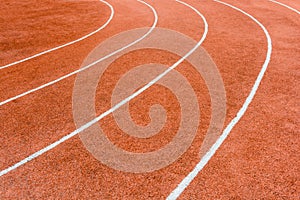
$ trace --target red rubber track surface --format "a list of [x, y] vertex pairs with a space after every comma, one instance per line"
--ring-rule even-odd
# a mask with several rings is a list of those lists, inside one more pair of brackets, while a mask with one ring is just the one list
[[[250, 1], [227, 0], [227, 2], [251, 14], [263, 24], [271, 35], [273, 48], [271, 62], [254, 99], [243, 117], [233, 130], [215, 155], [181, 195], [179, 199], [298, 199], [300, 194], [299, 129], [299, 108], [300, 16], [288, 9], [266, 0]], [[208, 91], [202, 78], [191, 66], [188, 62], [184, 61], [176, 70], [186, 77], [196, 92], [201, 112], [201, 122], [195, 139], [186, 153], [171, 165], [155, 172], [136, 174], [117, 171], [102, 164], [87, 151], [78, 135], [32, 161], [1, 177], [0, 199], [165, 199], [194, 167], [199, 161], [198, 152], [209, 124], [211, 111]], [[4, 65], [53, 47], [69, 42], [93, 31], [106, 22], [110, 14], [109, 7], [98, 1], [23, 1], [5, 0], [0, 3], [0, 65]], [[185, 0], [204, 15], [209, 25], [209, 32], [205, 41], [202, 45], [212, 57], [222, 76], [225, 85], [227, 100], [226, 126], [234, 117], [246, 99], [266, 57], [267, 47], [267, 40], [261, 28], [248, 17], [233, 9], [212, 1]], [[0, 107], [0, 123], [1, 135], [0, 139], [1, 171], [66, 135], [76, 129], [72, 114], [72, 92], [76, 76], [73, 76], [52, 86], [43, 89], [9, 103]], [[148, 7], [134, 0], [108, 0], [115, 10], [115, 16], [109, 25], [98, 33], [80, 42], [31, 60], [0, 71], [0, 98], [4, 100], [62, 76], [79, 68], [86, 57], [99, 43], [116, 34], [131, 29], [151, 26], [155, 17]], [[154, 86], [130, 102], [131, 115], [136, 124], [145, 125], [149, 122], [148, 110], [150, 106], [156, 103], [163, 105], [167, 111], [168, 120], [161, 132], [152, 138], [142, 140], [130, 137], [118, 130], [111, 114], [99, 122], [110, 140], [123, 149], [135, 152], [153, 151], [168, 143], [175, 134], [171, 130], [178, 128], [178, 115], [180, 107], [171, 92], [159, 86]], [[104, 74], [97, 90], [96, 114], [100, 114], [110, 108], [111, 92], [120, 76], [133, 67], [150, 62], [171, 65], [180, 58], [176, 55], [165, 52], [146, 49], [124, 55], [115, 61]], [[168, 28], [185, 34], [196, 40], [202, 37], [204, 25], [200, 17], [183, 5], [170, 0], [148, 1], [156, 9], [159, 18], [158, 27]], [[295, 9], [300, 10], [300, 4], [296, 1], [280, 0]]]

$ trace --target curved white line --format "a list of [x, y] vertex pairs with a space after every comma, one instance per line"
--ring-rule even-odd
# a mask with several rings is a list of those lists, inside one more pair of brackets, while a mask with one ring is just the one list
[[226, 3], [216, 0], [213, 1], [223, 4], [236, 10], [244, 14], [250, 18], [260, 26], [264, 32], [267, 38], [268, 48], [265, 61], [257, 78], [252, 88], [250, 93], [246, 99], [242, 107], [238, 112], [235, 118], [231, 120], [231, 121], [224, 130], [221, 135], [205, 155], [201, 159], [195, 167], [181, 182], [170, 194], [167, 198], [167, 200], [173, 200], [178, 198], [186, 188], [198, 174], [204, 167], [213, 156], [221, 145], [223, 143], [234, 127], [239, 121], [245, 113], [249, 105], [253, 99], [260, 84], [267, 68], [270, 61], [272, 50], [272, 43], [271, 38], [268, 32], [264, 26], [255, 18], [249, 14], [242, 10], [236, 7]]
[[3, 69], [16, 65], [21, 63], [32, 59], [40, 56], [51, 52], [59, 49], [73, 44], [83, 40], [95, 34], [106, 27], [110, 22], [112, 19], [114, 15], [114, 10], [112, 6], [107, 2], [103, 0], [98, 0], [100, 1], [107, 5], [110, 8], [111, 12], [109, 19], [106, 22], [106, 23], [101, 26], [101, 27], [94, 31], [76, 40], [70, 42], [53, 48], [39, 53], [29, 57], [22, 59], [6, 65], [2, 66], [0, 66], [0, 70]]
[[52, 149], [86, 129], [93, 125], [106, 116], [110, 114], [116, 110], [120, 107], [128, 102], [137, 96], [150, 87], [172, 70], [175, 68], [190, 55], [198, 48], [205, 39], [208, 32], [208, 25], [204, 16], [197, 10], [191, 6], [185, 3], [178, 0], [175, 0], [178, 2], [189, 7], [195, 11], [202, 19], [204, 22], [205, 26], [205, 30], [203, 35], [199, 42], [183, 57], [165, 71], [139, 90], [128, 97], [107, 111], [103, 113], [91, 121], [84, 125], [57, 141], [42, 149], [26, 158], [10, 167], [1, 171], [0, 176], [2, 176], [15, 169], [34, 159]]
[[67, 78], [85, 70], [106, 59], [110, 57], [139, 42], [148, 36], [153, 30], [156, 26], [158, 19], [158, 18], [157, 14], [154, 8], [148, 4], [140, 0], [136, 0], [148, 6], [152, 11], [155, 17], [154, 23], [147, 33], [140, 38], [129, 44], [107, 55], [88, 65], [84, 67], [65, 75], [59, 78], [47, 83], [33, 89], [27, 91], [16, 96], [10, 98], [1, 102], [0, 101], [0, 106], [1, 106], [10, 102], [17, 99], [37, 91], [54, 84]]
[[278, 4], [287, 8], [295, 12], [300, 15], [300, 11], [296, 10], [296, 9], [289, 6], [280, 2], [273, 0], [268, 0], [274, 3]]
[[[158, 16], [156, 11], [152, 6], [147, 3], [142, 1], [143, 0], [136, 0], [144, 4], [149, 7], [152, 11], [154, 15], [155, 18], [152, 26], [147, 33], [140, 38], [131, 43], [126, 46], [121, 48], [106, 56], [82, 68], [64, 76], [54, 81], [48, 83], [39, 87], [17, 96], [17, 98], [33, 92], [53, 84], [68, 77], [85, 70], [102, 61], [109, 57], [114, 55], [139, 42], [148, 36], [155, 28], [157, 24], [158, 20]], [[76, 135], [87, 128], [93, 124], [89, 125], [85, 125], [82, 127], [65, 136], [59, 140], [46, 147], [35, 153], [26, 158], [12, 166], [8, 168], [1, 171], [0, 173], [0, 177], [17, 168], [22, 165], [50, 150], [60, 144], [67, 140]], [[0, 103], [0, 105], [2, 105], [9, 102], [13, 100], [14, 99], [8, 100]], [[106, 113], [109, 111], [105, 112]]]

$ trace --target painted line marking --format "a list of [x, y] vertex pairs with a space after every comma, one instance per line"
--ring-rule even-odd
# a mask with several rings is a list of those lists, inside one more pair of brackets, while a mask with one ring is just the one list
[[14, 100], [18, 99], [22, 97], [49, 86], [61, 81], [76, 74], [85, 70], [106, 59], [124, 50], [125, 49], [130, 47], [139, 42], [145, 38], [153, 31], [157, 24], [158, 18], [157, 14], [154, 8], [145, 2], [144, 2], [140, 0], [136, 0], [144, 4], [150, 8], [151, 8], [155, 18], [154, 22], [152, 26], [147, 33], [140, 38], [129, 44], [107, 55], [88, 65], [84, 67], [65, 75], [59, 78], [47, 83], [33, 89], [27, 91], [16, 96], [10, 98], [1, 102], [0, 101], [0, 106], [2, 106]]
[[291, 10], [295, 12], [300, 15], [300, 11], [296, 10], [296, 9], [289, 6], [280, 2], [273, 0], [268, 0], [274, 3], [278, 4]]
[[199, 162], [195, 167], [180, 183], [169, 195], [166, 200], [173, 200], [178, 198], [188, 186], [209, 161], [220, 147], [236, 124], [238, 123], [245, 113], [249, 105], [253, 99], [260, 84], [270, 61], [272, 50], [272, 43], [271, 38], [266, 28], [255, 18], [251, 15], [244, 11], [238, 8], [227, 3], [216, 0], [213, 1], [223, 4], [236, 10], [244, 14], [250, 18], [260, 26], [266, 35], [268, 46], [266, 58], [261, 70], [252, 88], [250, 93], [246, 99], [242, 107], [238, 112], [235, 118], [231, 120], [231, 121], [224, 130], [221, 136], [217, 140], [207, 153], [203, 156]]
[[[42, 149], [22, 160], [12, 166], [5, 169], [0, 172], [0, 177], [8, 173], [13, 170], [14, 170], [30, 161], [47, 152], [69, 139], [78, 134], [84, 130], [88, 128], [106, 116], [110, 114], [137, 96], [150, 87], [166, 75], [172, 70], [174, 69], [190, 55], [202, 44], [206, 37], [208, 32], [208, 25], [206, 20], [204, 16], [197, 10], [193, 7], [188, 4], [178, 0], [175, 0], [178, 2], [190, 8], [196, 12], [202, 19], [203, 20], [205, 25], [205, 29], [203, 35], [197, 44], [183, 57], [165, 71], [136, 92], [131, 95], [113, 107], [100, 115], [91, 121], [84, 125], [67, 135], [63, 137], [59, 140]], [[155, 11], [149, 4], [148, 5]], [[157, 18], [156, 21], [157, 23]]]
[[101, 27], [94, 31], [78, 39], [62, 45], [56, 47], [39, 53], [29, 57], [22, 59], [6, 65], [2, 66], [0, 66], [0, 70], [3, 69], [19, 64], [32, 59], [40, 56], [51, 52], [62, 48], [73, 44], [81, 41], [95, 34], [106, 27], [111, 21], [114, 15], [114, 10], [112, 6], [112, 5], [107, 2], [103, 0], [98, 0], [101, 2], [105, 4], [110, 7], [111, 13], [109, 18], [106, 22], [106, 23], [101, 26]]

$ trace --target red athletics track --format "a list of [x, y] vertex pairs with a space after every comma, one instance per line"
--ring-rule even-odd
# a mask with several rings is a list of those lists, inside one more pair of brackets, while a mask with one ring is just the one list
[[[217, 152], [181, 195], [180, 199], [298, 199], [300, 194], [299, 177], [299, 133], [298, 106], [299, 83], [300, 23], [299, 14], [272, 2], [265, 0], [240, 2], [231, 0], [227, 2], [250, 14], [262, 23], [268, 31], [272, 40], [272, 56], [268, 68], [254, 99], [243, 117], [235, 127]], [[196, 92], [201, 112], [201, 124], [192, 145], [182, 157], [169, 166], [151, 173], [133, 174], [114, 170], [102, 164], [91, 155], [82, 144], [78, 136], [74, 137], [39, 157], [0, 177], [1, 182], [0, 199], [165, 199], [189, 173], [199, 161], [198, 153], [209, 123], [210, 103], [207, 89], [200, 75], [194, 72], [190, 64], [185, 62], [176, 69], [186, 77]], [[1, 27], [0, 66], [4, 65], [79, 38], [97, 29], [109, 19], [110, 11], [108, 6], [98, 1], [46, 1], [46, 3], [1, 1], [0, 15], [2, 20]], [[209, 32], [202, 46], [208, 51], [219, 69], [225, 85], [227, 100], [227, 111], [225, 126], [231, 121], [243, 104], [266, 58], [267, 42], [264, 32], [254, 21], [240, 12], [217, 2], [209, 1], [186, 0], [185, 2], [199, 10], [205, 17], [209, 26]], [[75, 130], [72, 113], [72, 92], [75, 75], [58, 83], [10, 102], [0, 107], [1, 145], [1, 171]], [[0, 96], [2, 101], [48, 82], [78, 69], [89, 52], [103, 40], [123, 31], [141, 27], [152, 27], [154, 15], [151, 9], [144, 4], [133, 0], [119, 1], [109, 0], [115, 11], [112, 21], [102, 30], [87, 39], [17, 65], [0, 70]], [[152, 138], [141, 140], [131, 138], [121, 133], [122, 138], [114, 134], [117, 130], [111, 115], [99, 122], [110, 139], [121, 148], [135, 152], [143, 152], [157, 149], [166, 144], [171, 140], [175, 133], [169, 130], [177, 129], [179, 106], [171, 92], [158, 86], [153, 86], [131, 102], [131, 116], [137, 124], [149, 124], [148, 110], [150, 105], [158, 102], [166, 108], [168, 120], [161, 132]], [[153, 50], [143, 50], [122, 56], [112, 64], [101, 80], [97, 93], [97, 115], [109, 109], [110, 97], [114, 84], [124, 72], [142, 63], [156, 62], [171, 65], [178, 60], [179, 56]], [[152, 1], [148, 1], [158, 13], [158, 27], [169, 28], [185, 34], [198, 41], [204, 33], [204, 24], [200, 17], [188, 7], [171, 0]], [[300, 11], [300, 4], [296, 1], [279, 0], [284, 3]]]

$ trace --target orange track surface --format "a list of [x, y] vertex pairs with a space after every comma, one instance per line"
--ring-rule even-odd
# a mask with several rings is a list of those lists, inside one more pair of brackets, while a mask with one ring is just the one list
[[[228, 0], [226, 2], [244, 10], [259, 20], [268, 30], [272, 39], [273, 50], [270, 64], [256, 95], [245, 115], [232, 131], [215, 155], [181, 195], [179, 199], [298, 199], [300, 194], [299, 129], [299, 106], [300, 16], [285, 8], [265, 0], [253, 1]], [[201, 76], [194, 71], [189, 63], [185, 61], [176, 69], [189, 80], [197, 95], [201, 112], [201, 123], [191, 147], [174, 163], [158, 171], [138, 174], [121, 172], [110, 168], [95, 159], [86, 149], [77, 135], [50, 151], [7, 174], [0, 177], [0, 199], [165, 199], [199, 161], [198, 153], [210, 120], [210, 101], [207, 89]], [[99, 1], [43, 1], [43, 3], [32, 1], [25, 2], [4, 0], [0, 2], [0, 60], [1, 66], [78, 38], [96, 29], [107, 21], [110, 14], [109, 8]], [[202, 46], [209, 53], [219, 69], [225, 85], [227, 101], [227, 111], [225, 126], [235, 116], [247, 97], [266, 57], [267, 42], [264, 34], [257, 24], [241, 13], [213, 1], [186, 0], [206, 17], [209, 27], [209, 32]], [[75, 130], [72, 113], [72, 93], [75, 75], [65, 80], [21, 98], [0, 107], [0, 152], [1, 158], [0, 169], [3, 170]], [[112, 36], [123, 31], [141, 27], [150, 27], [154, 19], [153, 14], [148, 7], [134, 0], [117, 1], [108, 0], [115, 10], [115, 16], [109, 25], [98, 33], [80, 42], [34, 59], [0, 71], [0, 101], [4, 100], [62, 76], [79, 68], [86, 57], [99, 43]], [[168, 120], [160, 133], [148, 139], [139, 139], [128, 136], [116, 127], [112, 114], [98, 122], [112, 142], [123, 149], [134, 152], [142, 152], [153, 151], [167, 144], [175, 134], [170, 130], [177, 129], [179, 120], [180, 108], [171, 92], [159, 86], [154, 86], [130, 102], [131, 115], [136, 124], [145, 125], [149, 123], [148, 109], [155, 103], [163, 105], [167, 111]], [[96, 110], [98, 115], [110, 108], [110, 95], [120, 76], [133, 67], [146, 63], [162, 63], [170, 66], [179, 59], [178, 55], [147, 49], [122, 55], [109, 68], [101, 79], [97, 92]], [[197, 41], [203, 35], [204, 25], [200, 17], [183, 5], [170, 0], [148, 0], [147, 2], [155, 8], [159, 16], [158, 27], [168, 28], [185, 34]], [[300, 4], [296, 1], [281, 0], [281, 1], [300, 11]]]

